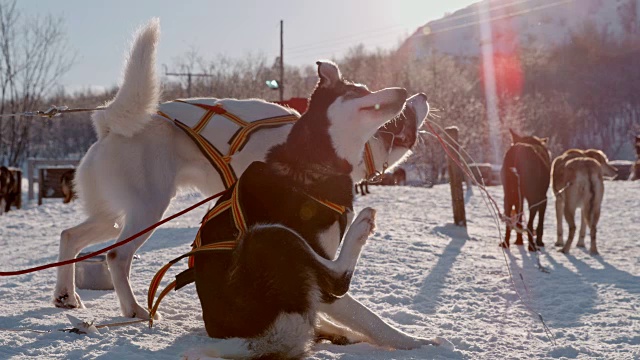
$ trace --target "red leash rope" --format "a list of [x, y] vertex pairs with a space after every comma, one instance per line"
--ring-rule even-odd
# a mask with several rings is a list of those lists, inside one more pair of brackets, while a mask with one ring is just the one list
[[224, 194], [228, 190], [224, 190], [201, 201], [175, 214], [156, 223], [133, 235], [121, 241], [102, 249], [77, 258], [48, 264], [16, 271], [0, 272], [0, 277], [5, 276], [15, 276], [40, 271], [46, 269], [72, 264], [92, 257], [101, 254], [130, 242], [147, 232], [156, 228], [163, 224], [176, 218]]

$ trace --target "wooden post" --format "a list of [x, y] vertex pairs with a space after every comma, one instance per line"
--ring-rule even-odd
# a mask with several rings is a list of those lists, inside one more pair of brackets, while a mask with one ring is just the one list
[[39, 171], [38, 184], [39, 182], [38, 200], [38, 204], [39, 206], [42, 205], [42, 201], [43, 197], [44, 189], [43, 187], [45, 170], [42, 168], [40, 168]]
[[[454, 225], [466, 227], [466, 218], [464, 204], [464, 197], [462, 185], [463, 177], [463, 173], [454, 160], [448, 157], [448, 165], [449, 177], [452, 199], [452, 204], [454, 216]], [[448, 127], [444, 130], [455, 143], [451, 142], [449, 138], [446, 139], [450, 146], [450, 151], [452, 155], [458, 163], [462, 163], [458, 154], [459, 148], [457, 145], [459, 128], [455, 127]]]
[[33, 200], [34, 196], [34, 186], [33, 188], [34, 180], [34, 167], [35, 165], [33, 159], [28, 159], [27, 163], [27, 167], [28, 189], [28, 200]]

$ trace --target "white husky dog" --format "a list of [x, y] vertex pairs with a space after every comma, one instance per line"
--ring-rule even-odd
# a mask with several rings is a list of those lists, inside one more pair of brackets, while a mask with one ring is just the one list
[[[226, 189], [221, 177], [195, 142], [173, 122], [157, 114], [160, 92], [158, 79], [155, 70], [155, 56], [159, 33], [159, 21], [155, 19], [137, 33], [125, 67], [124, 80], [114, 99], [101, 111], [97, 111], [91, 116], [99, 139], [88, 151], [78, 167], [75, 182], [79, 197], [89, 217], [77, 226], [64, 230], [61, 235], [59, 260], [73, 259], [84, 247], [115, 238], [120, 241], [155, 223], [161, 219], [171, 200], [180, 188], [195, 188], [207, 196]], [[391, 124], [396, 129], [380, 130], [392, 134], [388, 139], [380, 135], [370, 141], [376, 169], [383, 169], [383, 163], [394, 164], [407, 154], [428, 111], [425, 95], [419, 94], [410, 99], [409, 110], [413, 111], [413, 121], [403, 125]], [[347, 294], [341, 310], [349, 326], [372, 342], [382, 346], [408, 348], [425, 344], [424, 339], [414, 338], [391, 327]], [[136, 301], [128, 279], [134, 253], [153, 233], [149, 232], [131, 242], [109, 252], [107, 259], [123, 316], [148, 318], [148, 311]], [[287, 125], [254, 132], [242, 149], [227, 159], [238, 177], [252, 161], [264, 160], [268, 149], [285, 141], [292, 125]], [[84, 305], [75, 290], [73, 265], [58, 268], [57, 281], [53, 297], [54, 305], [65, 308], [80, 308]], [[295, 111], [259, 100], [245, 100], [238, 109], [246, 109], [254, 118], [292, 114], [298, 115]], [[363, 161], [352, 171], [352, 177], [359, 180], [368, 172]], [[224, 107], [237, 100], [219, 100]], [[224, 141], [214, 145], [224, 146]], [[360, 314], [353, 317], [346, 314]]]

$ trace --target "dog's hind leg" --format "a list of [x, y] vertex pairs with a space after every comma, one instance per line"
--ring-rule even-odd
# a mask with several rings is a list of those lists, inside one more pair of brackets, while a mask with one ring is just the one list
[[[107, 257], [107, 261], [110, 269], [114, 287], [120, 303], [122, 314], [127, 317], [137, 317], [143, 319], [148, 319], [148, 310], [142, 307], [136, 300], [129, 281], [132, 260], [135, 253], [153, 233], [153, 229], [141, 235], [134, 240], [122, 246], [108, 252]], [[160, 221], [169, 204], [170, 198], [156, 198], [152, 201], [145, 200], [146, 197], [141, 196], [139, 205], [127, 210], [123, 228], [116, 242], [121, 241], [133, 235], [143, 229]], [[169, 193], [166, 190], [163, 194]]]
[[567, 241], [564, 246], [560, 251], [566, 254], [570, 251], [571, 244], [575, 235], [576, 230], [575, 217], [575, 207], [568, 203], [565, 207], [565, 218], [569, 226], [569, 233]]
[[333, 322], [321, 313], [317, 318], [316, 328], [315, 330], [316, 342], [327, 340], [336, 345], [347, 345], [367, 341], [367, 338], [360, 334], [354, 332], [350, 329], [339, 325]]
[[590, 190], [591, 194], [591, 198], [589, 202], [589, 207], [590, 211], [585, 211], [585, 218], [590, 230], [590, 236], [591, 240], [590, 249], [590, 255], [599, 255], [596, 243], [597, 225], [598, 224], [601, 212], [601, 205], [604, 193], [604, 185], [601, 178], [598, 179], [598, 175], [591, 174], [590, 179], [591, 185]]
[[320, 311], [326, 314], [336, 321], [355, 332], [364, 335], [369, 343], [379, 346], [392, 349], [411, 349], [420, 347], [424, 345], [440, 345], [439, 340], [414, 337], [403, 332], [388, 324], [370, 310], [348, 294], [330, 304], [321, 304]]
[[543, 237], [544, 229], [544, 219], [546, 211], [547, 203], [545, 202], [539, 205], [538, 214], [538, 224], [536, 230], [536, 246], [539, 247], [544, 247]]
[[591, 240], [590, 249], [590, 254], [593, 255], [597, 255], [599, 254], [596, 243], [597, 225], [600, 215], [600, 211], [599, 207], [592, 209], [592, 211], [591, 218], [589, 222], [590, 230], [590, 236]]
[[[398, 330], [389, 325], [347, 293], [342, 297], [331, 303], [324, 303], [320, 305], [320, 311], [352, 331], [355, 336], [360, 334], [367, 340], [374, 344], [388, 348], [405, 349], [417, 348], [423, 345], [438, 345], [435, 341], [427, 339], [413, 337]], [[360, 212], [345, 235], [345, 242], [338, 258], [335, 262], [338, 269], [352, 269], [357, 261], [360, 251], [373, 227], [373, 213], [367, 213], [374, 210], [367, 208]]]
[[563, 237], [563, 222], [565, 194], [558, 194], [555, 199], [556, 219], [556, 231], [557, 237], [556, 241], [555, 246], [563, 246], [564, 242]]
[[[69, 260], [75, 258], [81, 250], [90, 245], [106, 241], [117, 236], [120, 230], [114, 227], [115, 217], [100, 215], [102, 216], [92, 216], [77, 226], [64, 230], [61, 234], [59, 252], [59, 261]], [[53, 297], [53, 302], [56, 307], [67, 308], [82, 308], [84, 307], [79, 296], [75, 293], [75, 264], [57, 267], [57, 280]]]
[[576, 246], [579, 247], [584, 248], [585, 246], [586, 229], [588, 225], [588, 222], [585, 216], [586, 216], [585, 212], [588, 210], [584, 207], [581, 211], [581, 215], [580, 217], [581, 221], [578, 239]]
[[[506, 224], [505, 229], [506, 227], [504, 242], [500, 243], [500, 246], [504, 248], [509, 248], [510, 246], [510, 238], [512, 230], [511, 221], [508, 221]], [[508, 201], [508, 194], [505, 194], [504, 215], [510, 218], [511, 218], [511, 214], [512, 206]]]
[[[518, 195], [517, 201], [516, 204], [517, 224], [516, 226], [520, 229], [524, 228], [523, 222], [524, 216], [524, 209], [523, 211], [524, 203], [524, 199]], [[517, 245], [523, 245], [523, 235], [521, 231], [517, 231], [516, 236], [516, 240], [514, 244]]]
[[538, 206], [537, 206], [530, 208], [529, 215], [529, 219], [527, 225], [527, 230], [528, 244], [529, 242], [528, 249], [530, 251], [536, 251], [536, 248], [534, 238], [534, 231], [533, 224], [535, 220], [536, 215], [538, 214], [539, 210]]

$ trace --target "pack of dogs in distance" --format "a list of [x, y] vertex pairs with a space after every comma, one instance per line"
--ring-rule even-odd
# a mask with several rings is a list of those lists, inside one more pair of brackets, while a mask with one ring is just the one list
[[[212, 357], [266, 359], [302, 359], [319, 340], [342, 344], [366, 342], [388, 349], [411, 349], [423, 346], [453, 346], [446, 339], [416, 337], [396, 329], [350, 295], [348, 290], [359, 256], [375, 226], [375, 209], [366, 208], [354, 214], [354, 185], [372, 176], [371, 166], [377, 172], [401, 163], [417, 140], [418, 131], [429, 112], [426, 94], [420, 93], [409, 97], [404, 88], [388, 88], [376, 91], [343, 78], [337, 65], [329, 61], [317, 61], [318, 83], [309, 98], [308, 110], [302, 115], [289, 108], [257, 99], [246, 100], [203, 98], [170, 101], [159, 105], [160, 85], [155, 69], [156, 49], [159, 39], [159, 21], [155, 18], [138, 31], [125, 66], [123, 83], [112, 101], [91, 116], [99, 139], [86, 153], [75, 172], [74, 189], [87, 212], [87, 220], [61, 233], [59, 261], [75, 258], [86, 246], [114, 239], [118, 242], [159, 221], [179, 188], [193, 188], [208, 196], [225, 191], [203, 220], [189, 257], [189, 268], [177, 277], [176, 289], [195, 282], [208, 335], [222, 340], [186, 353], [185, 358]], [[521, 245], [526, 233], [532, 252], [544, 244], [542, 239], [548, 187], [553, 179], [558, 227], [556, 245], [568, 252], [575, 235], [575, 209], [583, 208], [578, 246], [583, 246], [587, 225], [591, 233], [591, 254], [597, 254], [596, 231], [604, 190], [602, 177], [615, 175], [615, 169], [608, 165], [606, 156], [600, 150], [569, 150], [552, 161], [544, 139], [512, 133], [513, 143], [505, 156], [501, 174], [505, 196], [504, 214], [511, 217], [502, 247], [509, 247], [511, 230], [516, 230], [516, 244]], [[126, 317], [159, 318], [159, 313], [138, 303], [129, 283], [133, 255], [152, 234], [152, 230], [121, 247], [109, 251], [106, 257], [122, 313]], [[60, 308], [84, 308], [82, 301], [75, 290], [75, 265], [59, 266], [52, 303]], [[0, 195], [3, 199], [13, 185], [4, 167], [0, 171]], [[562, 233], [562, 215], [569, 224], [569, 236], [565, 245]], [[531, 208], [527, 225], [522, 224], [525, 198]], [[367, 148], [368, 164], [362, 156]], [[636, 145], [640, 155], [640, 137]], [[538, 225], [532, 228], [537, 215]]]

